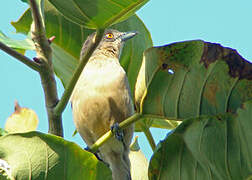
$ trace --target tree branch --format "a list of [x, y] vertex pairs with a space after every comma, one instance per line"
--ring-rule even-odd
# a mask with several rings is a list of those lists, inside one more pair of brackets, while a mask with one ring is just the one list
[[40, 71], [40, 76], [45, 96], [45, 99], [47, 112], [49, 124], [49, 133], [60, 136], [63, 136], [63, 134], [62, 119], [61, 114], [55, 114], [53, 110], [57, 103], [58, 103], [58, 99], [56, 83], [53, 69], [52, 64], [52, 50], [46, 36], [42, 15], [37, 4], [35, 0], [29, 0], [33, 19], [33, 23], [31, 29], [31, 33], [32, 39], [34, 42], [36, 49], [37, 57], [40, 61], [41, 70]]
[[94, 51], [99, 44], [103, 36], [104, 30], [105, 29], [98, 29], [96, 33], [95, 41], [91, 44], [80, 61], [80, 62], [72, 77], [63, 94], [62, 97], [57, 105], [54, 110], [54, 112], [56, 115], [60, 115], [64, 110], [71, 96], [73, 90], [75, 86], [84, 67], [88, 61]]
[[23, 55], [11, 48], [4, 44], [5, 43], [0, 42], [0, 49], [4, 51], [8, 54], [25, 64], [29, 67], [38, 72], [40, 71], [40, 67], [39, 64], [38, 64], [35, 62], [31, 60], [27, 57]]
[[[111, 130], [110, 130], [101, 137], [90, 147], [90, 151], [94, 153], [97, 152], [97, 151], [99, 148], [101, 146], [109, 139], [114, 135]], [[135, 114], [125, 120], [119, 124], [119, 128], [122, 129], [126, 128], [126, 127], [140, 119], [142, 116], [142, 114], [136, 113]]]

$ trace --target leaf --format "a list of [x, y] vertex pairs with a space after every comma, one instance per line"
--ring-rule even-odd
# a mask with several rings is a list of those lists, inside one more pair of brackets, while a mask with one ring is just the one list
[[252, 125], [251, 121], [252, 113], [252, 101], [250, 100], [244, 104], [243, 108], [238, 109], [236, 116], [228, 112], [224, 115], [202, 116], [195, 118], [184, 120], [182, 124], [171, 134], [163, 141], [161, 141], [151, 159], [149, 169], [149, 180], [160, 179], [181, 179], [185, 180], [204, 179], [213, 179], [217, 180], [228, 179], [246, 179], [251, 175], [252, 169], [252, 143], [250, 143], [252, 136], [251, 131]]
[[[65, 88], [70, 80], [74, 71], [78, 64], [80, 51], [83, 43], [89, 34], [94, 31], [86, 29], [81, 26], [71, 22], [63, 16], [47, 1], [45, 1], [45, 17], [47, 37], [56, 36], [56, 39], [52, 42], [53, 54], [53, 62], [54, 70], [56, 74], [61, 80]], [[144, 50], [152, 46], [152, 42], [151, 37], [149, 32], [146, 28], [141, 20], [135, 15], [124, 21], [114, 25], [110, 28], [118, 29], [120, 31], [130, 31], [135, 30], [139, 32], [137, 36], [130, 40], [126, 43], [120, 58], [121, 65], [122, 65], [127, 73], [132, 93], [134, 91], [137, 77], [141, 64]], [[17, 22], [13, 22], [12, 24], [16, 29], [17, 32], [21, 32], [27, 34], [29, 30], [32, 20], [28, 9]], [[162, 128], [167, 128], [167, 124], [163, 124]], [[134, 98], [134, 92], [131, 96]], [[136, 127], [138, 126], [136, 123]]]
[[144, 125], [144, 127], [152, 127], [157, 128], [168, 129], [170, 130], [175, 128], [182, 122], [180, 121], [170, 120], [162, 118], [151, 118], [145, 117], [141, 119], [142, 120], [136, 122], [135, 125], [135, 132], [142, 132], [143, 130], [142, 126]]
[[16, 40], [9, 38], [5, 35], [4, 35], [2, 31], [0, 31], [0, 42], [1, 42], [12, 48], [19, 50], [34, 50], [34, 46], [32, 40], [31, 40], [27, 38], [23, 40]]
[[73, 138], [78, 132], [77, 129], [75, 129], [72, 135]]
[[73, 22], [74, 22], [87, 28], [95, 29], [100, 28], [106, 28], [113, 24], [117, 23], [126, 19], [135, 13], [139, 8], [145, 4], [149, 0], [130, 0], [132, 1], [124, 0], [117, 1], [115, 0], [91, 0], [93, 1], [87, 0], [49, 0], [57, 9], [62, 14]]
[[[229, 48], [225, 48], [219, 45], [202, 41], [187, 41], [172, 44], [160, 47], [154, 47], [145, 51], [142, 65], [138, 77], [136, 86], [135, 97], [138, 111], [147, 114], [158, 116], [162, 118], [183, 120], [184, 118], [197, 117], [201, 115], [213, 115], [228, 112], [235, 112], [240, 107], [242, 103], [252, 98], [252, 64], [244, 59], [234, 50]], [[173, 70], [172, 74], [169, 70]]]
[[131, 145], [130, 150], [129, 157], [131, 164], [131, 175], [133, 180], [148, 180], [148, 165], [149, 165], [148, 161], [140, 149], [138, 142], [138, 137], [136, 136], [132, 144]]
[[1, 159], [0, 160], [0, 179], [3, 180], [13, 180], [15, 179], [11, 176], [11, 172], [9, 164], [5, 161]]
[[8, 132], [2, 128], [0, 128], [0, 137], [8, 134]]
[[15, 102], [15, 111], [7, 120], [5, 124], [5, 130], [9, 133], [19, 133], [24, 132], [35, 131], [38, 125], [38, 119], [37, 115], [32, 109], [24, 108], [20, 107], [18, 103], [19, 102]]
[[136, 81], [142, 62], [143, 56], [143, 52], [148, 48], [152, 46], [152, 40], [149, 32], [141, 20], [135, 15], [123, 22], [117, 24], [111, 27], [112, 28], [117, 29], [120, 31], [131, 31], [133, 30], [138, 31], [138, 35], [127, 42], [124, 47], [120, 58], [120, 62], [126, 72], [128, 77], [131, 90], [133, 99], [134, 99], [134, 92]]
[[110, 169], [104, 164], [96, 159], [94, 155], [82, 149], [77, 145], [71, 142], [69, 142], [57, 136], [43, 134], [38, 132], [28, 132], [30, 133], [18, 134], [10, 134], [0, 138], [0, 158], [8, 162], [11, 168], [12, 176], [16, 179], [20, 180], [35, 179], [42, 179], [53, 180], [58, 179], [73, 180], [78, 180], [85, 179], [89, 180], [100, 179], [107, 180], [112, 179]]
[[[71, 76], [78, 64], [80, 51], [83, 43], [89, 34], [95, 31], [84, 28], [70, 21], [63, 16], [52, 6], [50, 2], [45, 1], [45, 20], [47, 37], [56, 36], [56, 38], [53, 42], [52, 46], [53, 50], [53, 61], [54, 69], [56, 74], [61, 80], [64, 86], [65, 87], [71, 78]], [[140, 33], [135, 37], [126, 43], [121, 56], [121, 63], [127, 73], [130, 83], [131, 91], [134, 92], [135, 84], [138, 72], [140, 68], [142, 60], [144, 50], [152, 46], [152, 42], [151, 37], [149, 32], [146, 28], [141, 20], [135, 15], [125, 21], [117, 24], [111, 27], [117, 29], [121, 31], [130, 31], [135, 30]], [[17, 22], [13, 22], [12, 24], [16, 29], [17, 32], [28, 34], [32, 20], [28, 9], [21, 17]], [[135, 96], [132, 94], [133, 98]]]

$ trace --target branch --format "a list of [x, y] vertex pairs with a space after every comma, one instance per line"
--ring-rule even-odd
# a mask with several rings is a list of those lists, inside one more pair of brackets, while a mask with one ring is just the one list
[[0, 42], [0, 49], [4, 51], [8, 54], [25, 64], [29, 67], [38, 72], [40, 71], [40, 67], [39, 64], [38, 64], [35, 62], [31, 60], [27, 57], [23, 55], [11, 48], [5, 45], [4, 43]]
[[64, 92], [61, 99], [57, 105], [54, 110], [54, 113], [58, 115], [62, 113], [66, 107], [67, 104], [71, 96], [73, 90], [75, 86], [84, 67], [88, 61], [94, 51], [99, 44], [103, 36], [104, 30], [105, 29], [98, 29], [96, 33], [95, 41], [91, 44], [80, 61], [80, 62], [77, 69], [75, 70], [74, 74], [71, 79]]
[[[91, 146], [89, 150], [94, 153], [99, 149], [99, 147], [103, 145], [106, 141], [110, 139], [113, 135], [112, 131], [110, 130], [101, 137]], [[126, 127], [140, 119], [142, 116], [142, 114], [136, 113], [135, 114], [125, 120], [119, 124], [119, 128], [122, 129], [126, 128]]]
[[33, 23], [31, 29], [31, 33], [32, 39], [34, 42], [36, 49], [37, 57], [40, 61], [41, 68], [40, 72], [40, 76], [45, 96], [45, 100], [48, 118], [49, 124], [49, 133], [60, 136], [63, 136], [63, 134], [62, 119], [61, 114], [55, 114], [53, 110], [56, 105], [58, 101], [57, 89], [56, 84], [54, 73], [52, 65], [52, 50], [50, 46], [49, 42], [46, 36], [42, 15], [40, 12], [35, 0], [29, 0], [33, 19]]

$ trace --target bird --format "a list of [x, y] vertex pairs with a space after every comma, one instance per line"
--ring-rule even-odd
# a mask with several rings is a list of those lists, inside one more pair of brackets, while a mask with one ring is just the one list
[[[119, 60], [125, 41], [133, 37], [138, 33], [135, 31], [123, 32], [113, 29], [107, 29], [104, 33], [103, 38], [89, 59], [80, 76], [75, 86], [70, 100], [72, 105], [73, 119], [77, 130], [89, 148], [98, 139], [116, 125], [134, 114], [134, 108], [130, 90], [129, 82], [126, 73], [120, 64]], [[112, 172], [112, 176], [113, 180], [131, 180], [129, 153], [129, 147], [133, 136], [134, 128], [134, 124], [133, 124], [122, 130], [122, 139], [118, 138], [114, 136], [111, 138], [99, 148], [98, 157], [107, 164], [108, 164]], [[90, 34], [84, 43], [80, 55], [80, 59], [83, 57], [90, 43], [95, 41], [96, 32]]]

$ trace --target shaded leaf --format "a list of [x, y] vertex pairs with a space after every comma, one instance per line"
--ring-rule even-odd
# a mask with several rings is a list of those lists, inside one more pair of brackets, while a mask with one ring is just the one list
[[142, 122], [145, 127], [152, 127], [157, 128], [168, 129], [170, 130], [175, 128], [182, 122], [180, 121], [170, 120], [162, 118], [144, 118], [146, 117], [143, 118], [135, 123], [135, 130], [136, 132], [140, 132], [143, 131], [142, 126]]
[[72, 21], [83, 26], [87, 28], [95, 29], [100, 28], [106, 28], [113, 24], [114, 24], [126, 19], [135, 13], [139, 8], [145, 4], [149, 0], [130, 0], [132, 1], [124, 0], [117, 1], [113, 0], [91, 0], [93, 1], [87, 0], [49, 0], [57, 9], [61, 13]]
[[[137, 81], [135, 95], [136, 99], [137, 109], [144, 114], [156, 115], [168, 119], [183, 119], [191, 117], [197, 117], [201, 115], [213, 115], [228, 112], [236, 112], [243, 102], [252, 98], [252, 64], [244, 59], [234, 50], [229, 48], [225, 48], [217, 44], [208, 43], [203, 41], [188, 41], [168, 45], [160, 47], [154, 47], [145, 51], [142, 66]], [[173, 70], [172, 74], [169, 70]]]
[[229, 179], [247, 179], [252, 171], [252, 145], [250, 141], [252, 137], [251, 131], [252, 125], [252, 101], [249, 101], [244, 104], [243, 108], [237, 110], [237, 116], [227, 112], [225, 115], [203, 116], [196, 118], [184, 120], [182, 124], [162, 142], [161, 141], [151, 159], [149, 169], [149, 180], [160, 179], [181, 179], [185, 180], [204, 179], [214, 179], [218, 180]]
[[128, 77], [131, 90], [133, 99], [134, 99], [134, 93], [136, 81], [142, 62], [143, 56], [143, 52], [148, 48], [152, 46], [152, 40], [149, 32], [146, 28], [142, 21], [141, 21], [136, 15], [131, 17], [127, 20], [123, 22], [117, 24], [111, 27], [112, 28], [117, 29], [120, 31], [131, 31], [133, 30], [138, 31], [138, 35], [137, 35], [126, 43], [124, 47], [120, 58], [120, 62], [126, 72]]
[[36, 113], [31, 109], [27, 108], [23, 108], [19, 106], [18, 102], [15, 102], [15, 111], [7, 120], [5, 124], [5, 130], [9, 133], [16, 133], [27, 132], [36, 130], [36, 129], [38, 125], [38, 118]]
[[148, 180], [148, 165], [149, 165], [148, 161], [140, 149], [138, 142], [138, 137], [136, 136], [132, 144], [131, 145], [130, 150], [129, 157], [131, 164], [131, 172], [132, 180]]
[[[70, 21], [63, 16], [47, 1], [45, 1], [45, 17], [47, 37], [56, 36], [56, 39], [52, 42], [53, 54], [53, 62], [54, 70], [56, 74], [61, 80], [65, 88], [71, 78], [74, 71], [78, 64], [79, 60], [79, 53], [82, 46], [82, 42], [84, 42], [88, 35], [94, 31], [84, 28]], [[135, 30], [140, 33], [135, 37], [126, 43], [120, 58], [121, 65], [122, 65], [127, 73], [131, 89], [131, 92], [134, 92], [135, 86], [136, 81], [137, 77], [142, 61], [143, 54], [144, 50], [152, 46], [152, 42], [150, 34], [140, 19], [135, 15], [124, 21], [114, 25], [110, 28], [118, 29], [120, 31], [130, 31]], [[27, 10], [18, 21], [12, 24], [16, 29], [17, 32], [21, 32], [27, 34], [29, 31], [32, 20], [29, 10]], [[168, 125], [163, 123], [162, 127], [167, 129]], [[134, 99], [134, 93], [132, 95]], [[142, 130], [138, 128], [140, 132]], [[136, 127], [138, 126], [136, 123]]]
[[62, 179], [70, 180], [74, 179], [78, 180], [85, 179], [89, 180], [100, 179], [107, 180], [112, 179], [110, 169], [104, 164], [96, 159], [96, 158], [93, 154], [83, 150], [77, 145], [71, 142], [69, 142], [57, 136], [43, 134], [38, 132], [28, 132], [30, 133], [18, 134], [11, 134], [4, 136], [0, 138], [0, 158], [8, 162], [11, 168], [12, 176], [16, 179], [20, 180], [35, 179], [45, 179], [49, 180]]
[[[88, 35], [95, 31], [86, 29], [81, 26], [74, 23], [70, 21], [63, 16], [52, 6], [50, 2], [45, 1], [45, 15], [46, 29], [47, 37], [56, 36], [56, 38], [53, 42], [52, 49], [53, 47], [53, 64], [57, 75], [61, 80], [64, 86], [66, 86], [70, 79], [79, 61], [79, 56], [82, 45]], [[137, 76], [139, 70], [141, 65], [144, 50], [152, 46], [152, 42], [150, 34], [140, 19], [135, 15], [127, 20], [111, 27], [117, 29], [121, 31], [130, 31], [135, 30], [140, 33], [135, 37], [126, 43], [121, 56], [121, 63], [127, 73], [132, 91], [133, 93]], [[16, 29], [17, 32], [28, 34], [32, 20], [28, 9], [21, 17], [17, 22], [13, 22], [12, 24]]]

